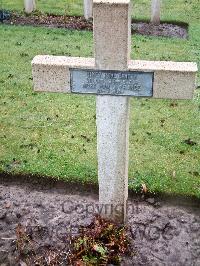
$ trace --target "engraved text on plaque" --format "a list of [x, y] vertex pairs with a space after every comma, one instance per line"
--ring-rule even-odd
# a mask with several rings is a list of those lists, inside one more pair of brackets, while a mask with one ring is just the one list
[[103, 95], [135, 96], [152, 97], [153, 95], [153, 72], [140, 72], [124, 71], [90, 70], [70, 69], [71, 81], [71, 93], [83, 93]]

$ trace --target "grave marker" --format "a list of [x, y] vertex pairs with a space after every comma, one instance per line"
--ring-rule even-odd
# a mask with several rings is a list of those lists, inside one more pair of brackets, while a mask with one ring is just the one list
[[151, 23], [156, 24], [154, 25], [159, 25], [160, 23], [160, 14], [161, 4], [161, 0], [152, 0], [151, 7]]
[[120, 222], [124, 222], [126, 215], [126, 206], [128, 195], [128, 146], [129, 124], [129, 96], [176, 99], [192, 99], [195, 86], [195, 79], [198, 66], [194, 63], [158, 62], [150, 61], [130, 60], [130, 39], [131, 33], [130, 0], [94, 0], [93, 10], [94, 28], [95, 58], [80, 58], [60, 56], [48, 56], [40, 55], [35, 57], [32, 62], [32, 67], [34, 86], [35, 91], [42, 91], [72, 93], [96, 94], [97, 153], [98, 159], [99, 201], [104, 206], [102, 215]]
[[93, 14], [92, 16], [93, 10], [93, 0], [84, 0], [84, 16], [87, 21], [88, 19], [92, 18]]
[[36, 8], [36, 5], [35, 0], [24, 0], [24, 5], [25, 13], [29, 14], [33, 12]]

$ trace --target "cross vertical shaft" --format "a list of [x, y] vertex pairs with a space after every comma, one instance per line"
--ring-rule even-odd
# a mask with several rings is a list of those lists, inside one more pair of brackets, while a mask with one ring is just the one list
[[[102, 215], [107, 218], [120, 222], [124, 222], [126, 215], [126, 207], [128, 195], [128, 146], [129, 124], [129, 98], [120, 96], [108, 96], [104, 95], [96, 97], [97, 123], [97, 145], [98, 167], [99, 193], [99, 201], [102, 206]], [[130, 4], [128, 0], [115, 1], [111, 0], [103, 1], [95, 0], [93, 8], [94, 24], [95, 59], [95, 64], [97, 69], [106, 70], [127, 70], [130, 57], [130, 32], [131, 28], [130, 21]]]

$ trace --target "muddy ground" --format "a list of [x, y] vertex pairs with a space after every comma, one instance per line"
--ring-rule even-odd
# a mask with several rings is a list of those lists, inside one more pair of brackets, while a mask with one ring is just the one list
[[[93, 186], [84, 187], [80, 185], [51, 181], [32, 177], [24, 178], [0, 175], [0, 265], [19, 265], [16, 259], [16, 237], [15, 230], [18, 224], [20, 223], [31, 231], [35, 242], [36, 240], [38, 251], [48, 247], [63, 249], [67, 248], [66, 235], [70, 234], [77, 235], [79, 225], [89, 225], [98, 209], [98, 197], [97, 188]], [[127, 223], [131, 240], [132, 255], [123, 259], [122, 265], [169, 265], [200, 266], [200, 201], [180, 199], [175, 204], [173, 199], [169, 200], [162, 200], [159, 198], [142, 198], [141, 195], [137, 196], [131, 195], [128, 204], [128, 218]]]
[[[83, 18], [85, 17], [65, 16], [48, 15], [38, 13], [38, 15], [31, 15], [27, 16], [22, 14], [15, 13], [11, 13], [11, 17], [3, 21], [5, 24], [20, 25], [24, 25], [41, 26], [51, 28], [64, 28], [74, 30], [92, 30], [93, 26], [92, 20], [87, 21]], [[136, 22], [132, 21], [132, 33], [135, 33], [145, 35], [159, 36], [170, 37], [174, 37], [186, 39], [188, 36], [187, 25], [183, 23], [182, 25], [177, 25], [173, 23], [162, 23], [159, 25], [154, 25], [150, 23], [146, 22]]]

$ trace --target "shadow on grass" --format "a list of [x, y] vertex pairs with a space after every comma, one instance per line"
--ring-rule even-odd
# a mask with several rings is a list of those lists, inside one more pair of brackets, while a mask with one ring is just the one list
[[[98, 197], [98, 191], [99, 189], [98, 184], [94, 183], [83, 182], [83, 183], [65, 181], [57, 178], [56, 177], [42, 176], [35, 174], [15, 174], [11, 172], [0, 172], [0, 183], [8, 185], [13, 184], [20, 186], [31, 186], [33, 190], [38, 190], [40, 189], [45, 190], [49, 190], [53, 189], [57, 191], [62, 194], [75, 194], [88, 196], [89, 195], [97, 199]], [[149, 198], [154, 198], [156, 202], [162, 201], [163, 204], [168, 204], [176, 206], [195, 207], [200, 207], [200, 199], [194, 196], [185, 196], [177, 194], [159, 193], [156, 192], [152, 193], [148, 192], [145, 194], [140, 191], [138, 191], [129, 188], [129, 199], [135, 199], [139, 201], [148, 201]]]

